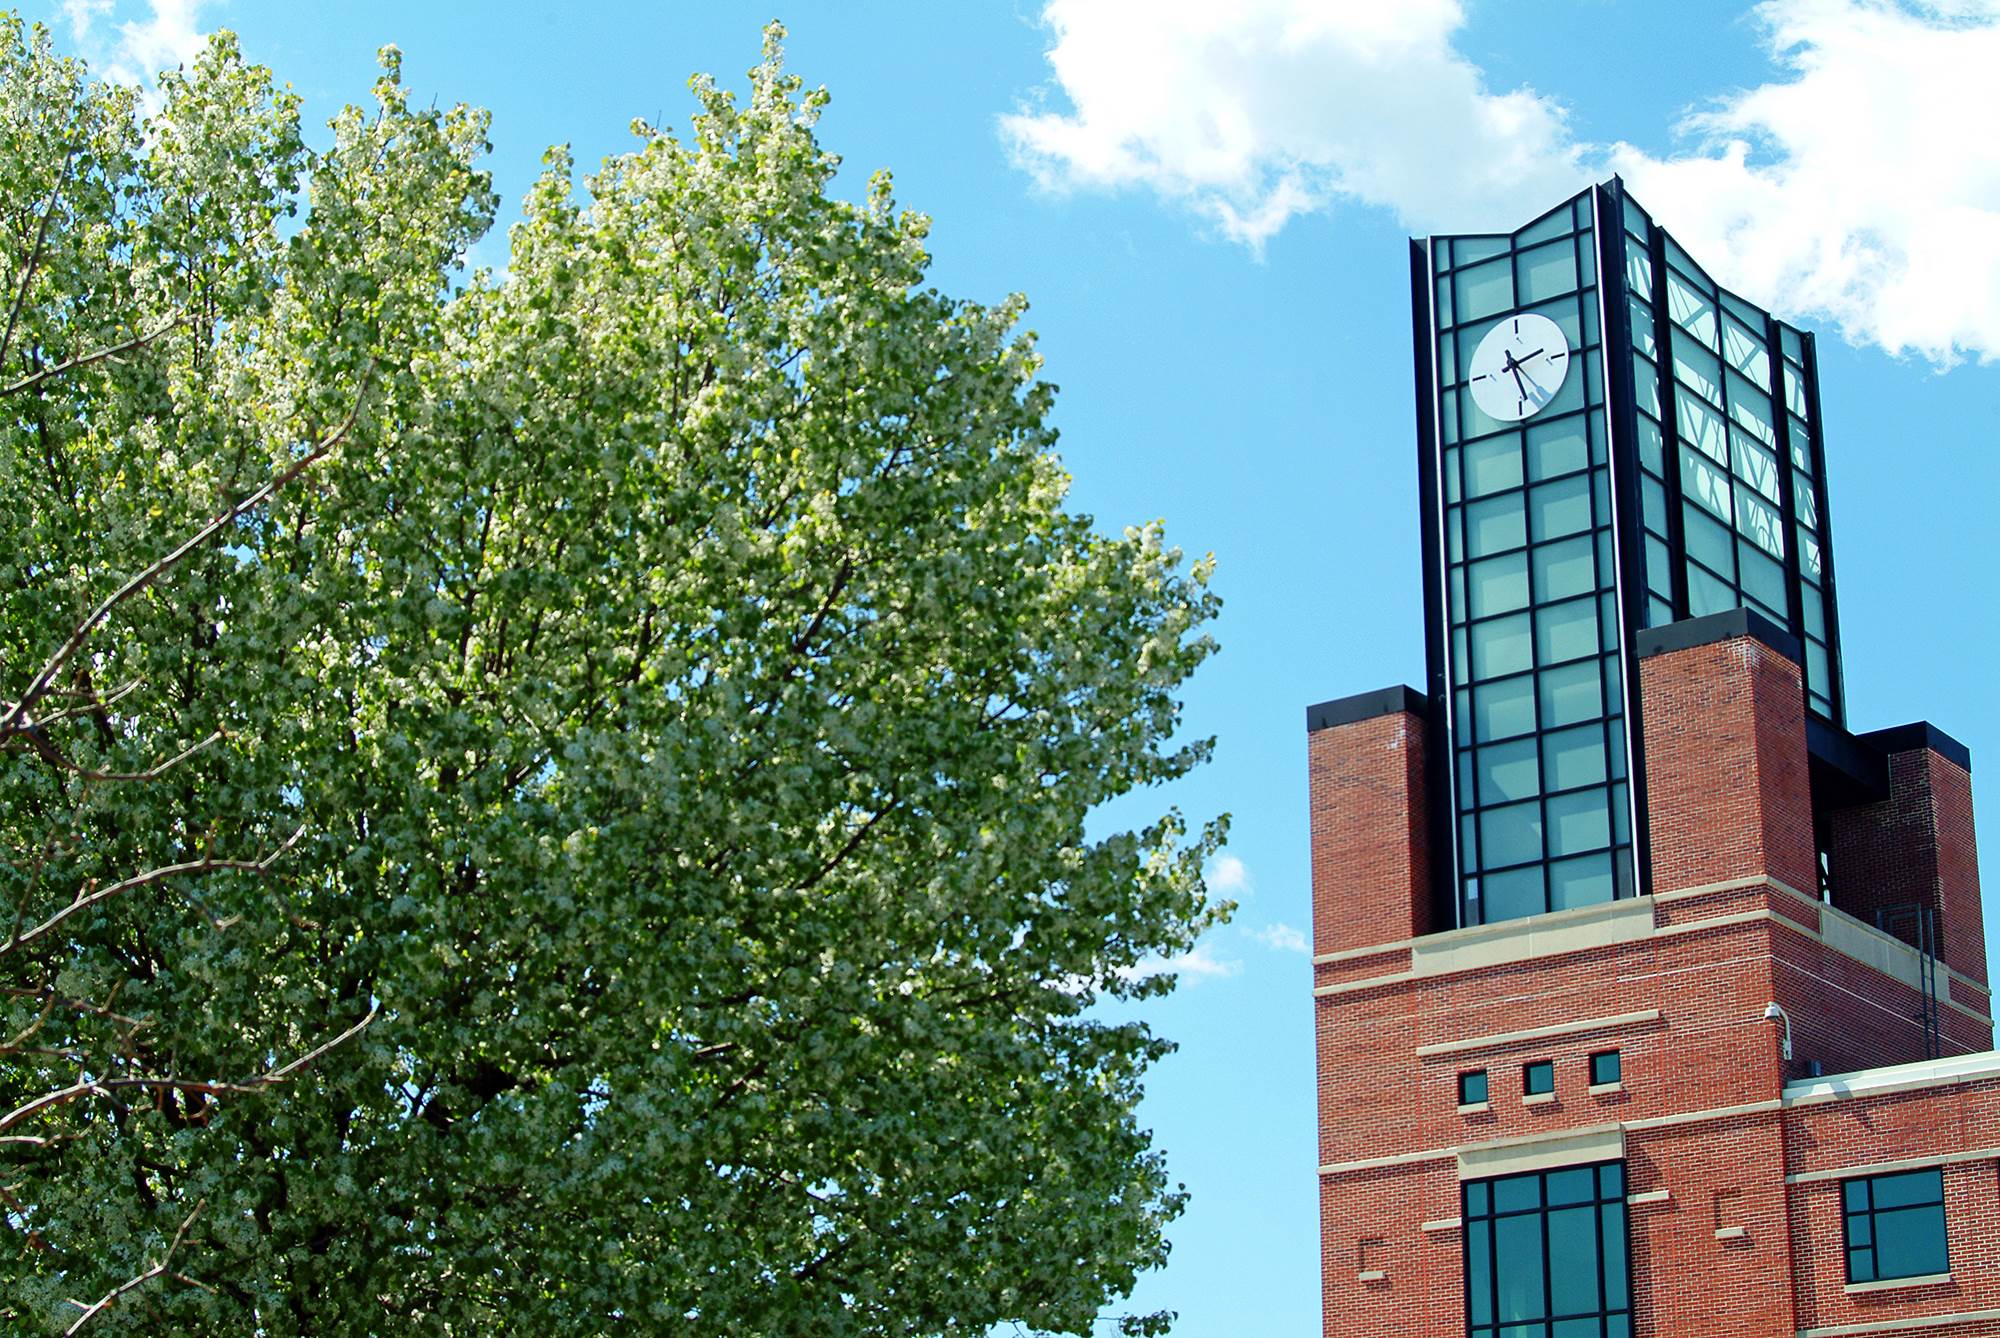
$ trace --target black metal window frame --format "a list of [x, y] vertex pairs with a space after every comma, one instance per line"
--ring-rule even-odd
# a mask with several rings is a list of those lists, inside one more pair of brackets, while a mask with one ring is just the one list
[[[1841, 1181], [1844, 1252], [1848, 1284], [1855, 1284], [1943, 1274], [1949, 1271], [1949, 1239], [1942, 1166], [1915, 1169]], [[1915, 1228], [1918, 1215], [1935, 1218], [1937, 1257], [1902, 1271], [1884, 1272], [1881, 1266], [1880, 1249], [1885, 1217], [1893, 1218], [1892, 1229], [1900, 1235]]]
[[1551, 1058], [1525, 1062], [1522, 1067], [1522, 1087], [1524, 1096], [1550, 1094], [1554, 1093], [1554, 1062]]
[[1487, 1069], [1461, 1071], [1457, 1077], [1458, 1104], [1462, 1106], [1484, 1104], [1490, 1099], [1490, 1077]]
[[[1622, 1082], [1622, 1055], [1618, 1049], [1612, 1048], [1591, 1053], [1588, 1059], [1590, 1086], [1605, 1086]], [[1602, 1062], [1608, 1060], [1608, 1067]]]
[[[1540, 1338], [1555, 1332], [1566, 1338], [1630, 1338], [1632, 1331], [1629, 1236], [1627, 1229], [1625, 1169], [1622, 1160], [1564, 1167], [1461, 1183], [1466, 1338], [1509, 1338], [1523, 1333]], [[1512, 1315], [1505, 1313], [1499, 1232], [1503, 1223], [1516, 1223], [1539, 1215], [1540, 1315]], [[1595, 1269], [1590, 1272], [1553, 1258], [1550, 1214], [1589, 1210]], [[1594, 1308], [1557, 1310], [1559, 1286], [1573, 1293], [1587, 1277], [1593, 1284]]]

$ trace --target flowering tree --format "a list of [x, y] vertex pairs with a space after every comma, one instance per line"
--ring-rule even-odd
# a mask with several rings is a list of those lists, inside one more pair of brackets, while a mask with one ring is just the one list
[[[886, 176], [846, 203], [812, 129], [824, 98], [783, 71], [773, 29], [744, 106], [702, 79], [687, 139], [652, 129], [579, 188], [561, 151], [528, 197], [504, 281], [447, 282], [490, 211], [477, 114], [410, 110], [390, 56], [373, 112], [345, 112], [324, 155], [301, 148], [294, 102], [219, 40], [143, 134], [127, 97], [91, 84], [12, 26], [2, 116], [68, 128], [34, 164], [0, 168], [0, 255], [29, 276], [9, 363], [27, 376], [116, 347], [0, 406], [8, 507], [0, 629], [8, 684], [47, 683], [0, 760], [10, 894], [47, 933], [0, 958], [17, 1046], [0, 1055], [9, 1108], [81, 1086], [17, 1121], [2, 1151], [18, 1279], [4, 1290], [12, 1324], [199, 1333], [982, 1333], [1000, 1322], [1080, 1334], [1166, 1252], [1162, 1231], [1182, 1202], [1134, 1115], [1144, 1069], [1166, 1043], [1091, 1006], [1171, 987], [1131, 968], [1188, 947], [1213, 916], [1199, 874], [1220, 830], [1086, 831], [1098, 805], [1197, 766], [1207, 745], [1175, 743], [1179, 687], [1209, 650], [1207, 563], [1186, 564], [1152, 525], [1108, 537], [1071, 512], [1019, 299], [989, 309], [923, 289], [925, 219], [895, 210]], [[279, 225], [304, 180], [302, 222]]]

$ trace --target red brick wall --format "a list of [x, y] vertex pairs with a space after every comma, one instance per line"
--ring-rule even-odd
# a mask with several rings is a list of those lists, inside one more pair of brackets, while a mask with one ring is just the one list
[[1647, 657], [1641, 664], [1641, 691], [1654, 892], [1659, 892], [1766, 874], [1807, 893], [1817, 885], [1801, 679], [1798, 666], [1751, 637], [1738, 638]]
[[[1913, 903], [1939, 911], [1943, 961], [1982, 983], [1987, 980], [1969, 774], [1954, 762], [1928, 748], [1914, 748], [1889, 757], [1890, 795], [1880, 802], [1829, 812], [1824, 822], [1834, 903], [1872, 925], [1879, 910]], [[1899, 937], [1914, 942], [1915, 928], [1906, 918], [1889, 926]]]
[[[1839, 1177], [1789, 1185], [1800, 1327], [1829, 1327], [1919, 1316], [2000, 1308], [2000, 1271], [1992, 1263], [2000, 1254], [2000, 1176], [1993, 1159], [1948, 1164], [1943, 1168], [1950, 1281], [1939, 1285], [1847, 1293]], [[1874, 1164], [1939, 1157], [2000, 1147], [2000, 1079], [1793, 1107], [1785, 1112], [1786, 1168], [1791, 1173], [1835, 1172]], [[1951, 1335], [2000, 1332], [2000, 1325], [1949, 1328]]]
[[1401, 711], [1312, 731], [1308, 736], [1309, 797], [1315, 952], [1327, 953], [1402, 940], [1430, 931], [1430, 870], [1426, 839], [1425, 722], [1416, 715]]

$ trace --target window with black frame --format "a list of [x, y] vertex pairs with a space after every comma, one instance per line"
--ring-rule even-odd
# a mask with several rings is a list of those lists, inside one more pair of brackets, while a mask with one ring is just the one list
[[1940, 1167], [1843, 1181], [1843, 1210], [1848, 1282], [1861, 1283], [1944, 1274], [1949, 1271], [1942, 1174]]
[[1469, 1338], [1631, 1338], [1624, 1164], [1615, 1161], [1466, 1182], [1462, 1187], [1465, 1246], [1466, 1332]]

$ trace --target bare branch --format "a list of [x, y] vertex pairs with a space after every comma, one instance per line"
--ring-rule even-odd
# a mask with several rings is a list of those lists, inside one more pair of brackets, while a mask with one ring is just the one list
[[171, 878], [221, 870], [265, 872], [301, 838], [305, 829], [302, 825], [277, 848], [257, 860], [204, 858], [173, 865], [160, 866], [108, 885], [79, 893], [71, 903], [31, 929], [14, 933], [0, 949], [0, 956], [4, 956], [45, 936], [66, 920], [81, 911], [129, 891]]
[[0, 360], [4, 360], [13, 338], [26, 298], [45, 248], [48, 231], [62, 187], [66, 183], [77, 154], [73, 150], [67, 154], [41, 215], [35, 240], [23, 267], [9, 313], [4, 333], [0, 335]]
[[[366, 1016], [343, 1032], [277, 1069], [242, 1080], [194, 1079], [144, 1076], [113, 1078], [83, 1079], [69, 1086], [46, 1093], [0, 1116], [0, 1131], [5, 1131], [37, 1114], [89, 1095], [109, 1097], [115, 1091], [136, 1089], [190, 1093], [206, 1095], [251, 1094], [282, 1083], [303, 1068], [348, 1041], [370, 1025], [380, 1010], [372, 1006]], [[44, 1141], [36, 1137], [17, 1135], [0, 1139], [0, 1143]]]
[[371, 366], [363, 372], [362, 383], [344, 420], [303, 455], [251, 493], [217, 515], [170, 552], [142, 569], [106, 598], [76, 627], [30, 682], [20, 698], [0, 714], [0, 739], [17, 732], [30, 723], [35, 705], [46, 695], [59, 672], [116, 607], [137, 595], [206, 542], [265, 501], [324, 456], [344, 438], [357, 419]]
[[155, 1278], [167, 1273], [193, 1222], [205, 1206], [205, 1199], [198, 1202], [177, 1230], [165, 1254], [160, 1261], [142, 1273], [112, 1289], [97, 1301], [88, 1305], [72, 1300], [70, 1304], [78, 1306], [84, 1311], [65, 1332], [65, 1338], [75, 1335], [93, 1318], [116, 1305], [123, 1297]]
[[64, 757], [51, 746], [46, 749], [37, 749], [37, 753], [52, 764], [86, 781], [101, 782], [140, 782], [158, 779], [193, 754], [225, 737], [225, 731], [218, 729], [205, 738], [172, 757], [141, 771], [126, 773], [98, 771], [82, 767]]
[[34, 389], [46, 382], [76, 369], [138, 349], [152, 342], [186, 322], [186, 316], [177, 316], [156, 327], [121, 343], [71, 358], [61, 363], [38, 371], [0, 388], [0, 399]]

